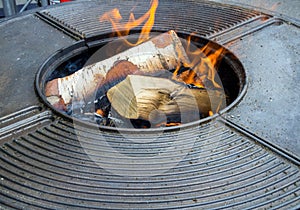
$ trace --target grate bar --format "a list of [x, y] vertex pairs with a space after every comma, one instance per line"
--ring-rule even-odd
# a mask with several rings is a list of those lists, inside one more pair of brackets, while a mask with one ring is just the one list
[[64, 33], [72, 38], [76, 40], [80, 40], [84, 38], [84, 35], [80, 34], [73, 30], [66, 27], [62, 24], [50, 18], [46, 15], [42, 13], [38, 12], [35, 15], [39, 18], [55, 28], [62, 31]]
[[19, 111], [11, 114], [2, 118], [1, 117], [0, 139], [0, 143], [6, 142], [5, 141], [5, 139], [10, 138], [15, 135], [19, 134], [19, 133], [34, 129], [35, 129], [40, 126], [43, 126], [52, 122], [52, 113], [49, 111], [40, 112], [40, 108], [38, 107], [33, 106]]
[[[248, 209], [256, 209], [265, 205], [273, 202], [276, 201], [281, 198], [289, 196], [289, 195], [294, 193], [298, 191], [300, 191], [300, 187], [294, 189], [293, 190], [281, 195], [280, 196], [269, 200], [262, 203], [256, 204], [258, 205], [251, 206], [251, 208], [245, 208]], [[286, 188], [292, 184], [289, 183], [275, 190], [271, 191], [266, 194], [261, 196], [262, 197], [266, 195], [269, 195], [275, 193], [279, 191], [281, 191], [285, 188]], [[300, 182], [300, 179], [298, 179], [294, 181], [295, 183]], [[250, 202], [254, 200], [252, 198], [251, 200], [244, 201], [246, 202]], [[291, 200], [294, 201], [295, 199], [299, 200], [299, 198], [295, 197], [295, 198]], [[291, 202], [286, 202], [286, 204], [289, 203]], [[242, 203], [240, 204], [244, 203], [245, 202], [240, 202]], [[283, 206], [282, 204], [281, 206]], [[229, 207], [231, 207], [230, 205]], [[278, 208], [280, 208], [279, 206]]]
[[[195, 32], [203, 36], [211, 36], [217, 33], [230, 30], [244, 23], [262, 15], [258, 12], [227, 5], [218, 5], [200, 1], [179, 1], [175, 4], [171, 1], [164, 1], [159, 4], [156, 15], [156, 19], [154, 29], [167, 30], [181, 28], [187, 28], [185, 32]], [[42, 19], [68, 33], [77, 38], [84, 39], [88, 39], [100, 33], [106, 32], [111, 34], [112, 30], [110, 24], [106, 22], [100, 22], [99, 17], [106, 12], [116, 7], [119, 8], [124, 20], [126, 20], [129, 16], [129, 12], [133, 11], [136, 17], [140, 17], [146, 12], [149, 5], [149, 1], [142, 1], [138, 2], [132, 1], [127, 1], [126, 6], [122, 0], [104, 4], [101, 2], [92, 1], [85, 4], [83, 8], [81, 4], [72, 4], [61, 7], [47, 9], [37, 13]], [[175, 17], [173, 12], [168, 9], [172, 7], [174, 10], [178, 11]], [[185, 27], [187, 22], [190, 27], [188, 28]], [[190, 4], [190, 7], [186, 7], [186, 4]], [[76, 13], [72, 12], [76, 10]]]
[[11, 122], [18, 121], [19, 119], [20, 118], [27, 115], [33, 114], [41, 110], [42, 109], [38, 106], [31, 106], [26, 108], [10, 114], [0, 118], [0, 126], [3, 127], [7, 125], [5, 124], [11, 124]]
[[[275, 201], [283, 199], [287, 205], [294, 205], [291, 200], [295, 199], [293, 192], [297, 192], [298, 188], [295, 184], [299, 179], [299, 168], [265, 149], [247, 137], [234, 132], [223, 124], [216, 122], [182, 131], [182, 138], [192, 138], [186, 134], [198, 133], [199, 138], [196, 142], [191, 153], [174, 168], [159, 176], [145, 179], [134, 179], [116, 176], [107, 172], [97, 165], [84, 151], [71, 124], [65, 121], [55, 122], [48, 126], [10, 143], [6, 143], [1, 149], [0, 164], [3, 180], [2, 184], [3, 192], [17, 193], [21, 203], [31, 199], [33, 204], [41, 208], [45, 205], [55, 208], [62, 208], [67, 206], [75, 208], [101, 208], [97, 204], [104, 203], [116, 209], [127, 206], [133, 209], [149, 209], [155, 205], [157, 209], [198, 207], [203, 206], [210, 208], [220, 208], [225, 201], [230, 206], [242, 206], [246, 208], [251, 206], [242, 203], [247, 199], [257, 203], [264, 203], [273, 205]], [[122, 138], [120, 134], [104, 132], [103, 134], [111, 141], [115, 141], [121, 150]], [[237, 148], [231, 153], [220, 153], [223, 147], [211, 151], [211, 156], [208, 155], [209, 148], [214, 148], [220, 142], [230, 148]], [[95, 137], [97, 132], [88, 129], [79, 128], [84, 136]], [[170, 140], [168, 132], [159, 141], [164, 144]], [[277, 190], [270, 190], [266, 193], [261, 193], [272, 186], [278, 186]], [[281, 192], [282, 186], [290, 186], [285, 192]], [[157, 168], [162, 168], [159, 163], [164, 161], [158, 160]], [[43, 195], [41, 202], [34, 201]], [[96, 150], [102, 149], [95, 146]], [[133, 156], [135, 151], [131, 150]], [[136, 153], [140, 153], [137, 148]]]
[[221, 121], [227, 125], [248, 136], [252, 139], [256, 141], [262, 145], [265, 146], [278, 154], [279, 154], [298, 165], [300, 165], [300, 159], [296, 156], [295, 156], [286, 150], [273, 144], [270, 142], [263, 139], [248, 131], [244, 128], [238, 125], [227, 119], [222, 118]]
[[246, 25], [243, 25], [239, 28], [234, 29], [230, 31], [227, 33], [222, 33], [222, 34], [211, 37], [208, 37], [214, 39], [215, 41], [223, 45], [229, 44], [229, 43], [260, 30], [271, 25], [277, 24], [281, 24], [283, 22], [279, 19], [275, 18], [269, 18], [271, 19], [262, 20], [264, 21], [257, 19], [257, 20]]

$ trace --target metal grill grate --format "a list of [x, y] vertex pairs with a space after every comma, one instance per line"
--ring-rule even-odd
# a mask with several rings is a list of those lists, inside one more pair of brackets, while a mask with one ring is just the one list
[[[133, 178], [116, 176], [102, 169], [90, 159], [83, 149], [71, 124], [61, 121], [40, 129], [30, 135], [19, 138], [2, 146], [0, 159], [1, 175], [1, 200], [5, 205], [13, 207], [38, 208], [65, 208], [122, 209], [126, 208], [135, 209], [172, 209], [193, 207], [194, 208], [216, 209], [226, 207], [239, 209], [281, 207], [289, 208], [297, 204], [300, 191], [300, 168], [292, 163], [257, 144], [251, 139], [229, 128], [221, 122], [214, 122], [198, 127], [183, 130], [175, 135], [180, 139], [190, 141], [196, 138], [195, 145], [187, 156], [174, 168], [160, 175], [147, 178]], [[156, 145], [143, 144], [142, 150], [125, 146], [122, 135], [103, 132], [105, 139], [97, 139], [97, 141], [107, 140], [114, 142], [116, 149], [131, 153], [131, 155], [150, 154], [154, 147], [161, 148], [172, 141], [170, 137], [173, 133], [164, 134]], [[91, 141], [93, 136], [99, 135], [96, 131], [86, 131], [86, 128], [76, 128], [84, 130], [82, 136], [86, 136], [86, 141]], [[98, 152], [100, 159], [103, 148], [93, 144], [94, 149]], [[160, 169], [164, 160], [158, 158], [155, 168]], [[118, 164], [118, 159], [112, 156], [116, 169], [123, 166]], [[145, 140], [153, 138], [150, 136], [143, 136]], [[139, 135], [131, 138], [141, 138]], [[138, 170], [144, 170], [145, 165]]]
[[22, 132], [26, 132], [25, 133], [48, 124], [52, 121], [52, 112], [48, 111], [41, 112], [41, 107], [37, 106], [33, 106], [26, 108], [19, 111], [11, 114], [7, 116], [3, 117], [0, 118], [0, 144], [6, 140], [22, 134]]
[[[154, 28], [154, 30], [172, 30], [177, 29], [184, 33], [190, 33], [195, 32], [202, 36], [209, 36], [214, 35], [222, 31], [227, 30], [243, 23], [260, 17], [260, 13], [238, 7], [228, 6], [199, 1], [177, 1], [175, 5], [173, 1], [161, 1], [157, 10]], [[111, 33], [111, 27], [109, 23], [105, 22], [100, 23], [99, 19], [103, 13], [116, 7], [120, 9], [120, 13], [123, 15], [124, 21], [128, 20], [129, 11], [133, 11], [136, 17], [140, 17], [146, 12], [149, 7], [149, 1], [114, 1], [108, 2], [97, 1], [85, 3], [84, 7], [80, 4], [72, 4], [62, 7], [44, 10], [38, 13], [43, 19], [55, 25], [66, 32], [70, 33], [79, 38], [87, 38], [100, 34]]]

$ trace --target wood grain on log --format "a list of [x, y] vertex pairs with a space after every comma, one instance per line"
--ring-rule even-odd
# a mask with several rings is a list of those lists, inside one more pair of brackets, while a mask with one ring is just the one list
[[107, 92], [107, 96], [114, 110], [115, 110], [123, 117], [131, 119], [140, 119], [150, 121], [160, 122], [161, 119], [172, 118], [172, 122], [178, 122], [179, 119], [184, 122], [188, 122], [200, 119], [200, 116], [208, 116], [210, 110], [211, 111], [215, 112], [224, 101], [224, 96], [219, 90], [191, 89], [182, 84], [176, 83], [168, 79], [138, 75], [128, 75], [125, 80], [113, 87]]

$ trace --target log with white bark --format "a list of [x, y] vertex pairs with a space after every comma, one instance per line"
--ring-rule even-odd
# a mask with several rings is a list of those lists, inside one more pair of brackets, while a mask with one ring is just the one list
[[145, 72], [152, 72], [156, 70], [170, 70], [176, 68], [181, 63], [188, 63], [189, 61], [184, 49], [180, 40], [174, 31], [170, 31], [159, 35], [141, 44], [102, 61], [96, 63], [85, 67], [70, 75], [62, 78], [58, 78], [48, 82], [45, 87], [45, 94], [51, 104], [57, 107], [61, 108], [68, 104], [72, 103], [72, 99], [81, 100], [93, 95], [98, 88], [105, 82], [108, 73], [111, 69], [115, 69], [115, 72], [122, 71], [122, 67], [115, 68], [118, 61], [126, 60], [132, 64], [128, 73], [132, 74], [135, 70]]
[[139, 75], [128, 75], [126, 79], [110, 89], [107, 93], [107, 96], [113, 109], [120, 115], [125, 118], [134, 119], [140, 119], [158, 123], [167, 119], [173, 122], [178, 122], [178, 120], [184, 123], [192, 121], [208, 116], [210, 111], [215, 112], [220, 108], [222, 108], [225, 104], [225, 96], [219, 90], [191, 89], [184, 85], [165, 78], [161, 78]]

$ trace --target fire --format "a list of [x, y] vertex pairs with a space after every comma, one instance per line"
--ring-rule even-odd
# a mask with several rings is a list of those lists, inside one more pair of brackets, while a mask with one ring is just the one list
[[191, 39], [192, 35], [190, 35], [187, 40], [187, 46], [186, 51], [188, 56], [194, 59], [189, 63], [184, 63], [183, 66], [192, 70], [184, 72], [180, 74], [179, 71], [182, 66], [178, 65], [174, 73], [174, 77], [178, 77], [182, 80], [187, 84], [192, 84], [203, 89], [204, 87], [203, 81], [207, 79], [213, 83], [214, 87], [221, 88], [220, 84], [216, 83], [216, 73], [217, 73], [216, 69], [218, 64], [221, 59], [224, 52], [224, 48], [220, 48], [214, 51], [211, 42], [210, 42], [201, 48], [197, 48], [192, 52], [192, 43]]
[[130, 13], [130, 15], [129, 20], [125, 23], [121, 23], [122, 19], [123, 19], [118, 9], [117, 8], [113, 9], [110, 11], [105, 13], [100, 17], [100, 21], [110, 21], [115, 32], [120, 37], [127, 36], [133, 28], [137, 27], [144, 23], [144, 25], [140, 34], [138, 41], [135, 43], [131, 43], [128, 41], [124, 39], [125, 42], [130, 46], [134, 46], [139, 44], [149, 39], [150, 37], [150, 33], [155, 21], [155, 16], [156, 10], [158, 6], [158, 0], [152, 0], [150, 8], [145, 14], [137, 19], [135, 17], [133, 13]]
[[[216, 68], [224, 49], [222, 48], [213, 51], [210, 43], [201, 48], [198, 48], [192, 51], [192, 46], [191, 35], [187, 41], [187, 47], [186, 51], [189, 57], [193, 58], [190, 63], [178, 64], [176, 69], [174, 73], [174, 79], [178, 79], [187, 84], [191, 84], [196, 86], [200, 88], [204, 88], [205, 86], [203, 81], [207, 80], [211, 81], [216, 88], [221, 88], [220, 84], [216, 83]], [[103, 14], [100, 18], [101, 22], [105, 21], [109, 21], [112, 25], [114, 31], [120, 38], [125, 37], [129, 34], [131, 30], [143, 24], [142, 30], [136, 43], [132, 43], [125, 39], [124, 40], [125, 43], [130, 46], [135, 46], [142, 43], [150, 38], [150, 33], [155, 21], [155, 14], [159, 3], [158, 0], [152, 0], [150, 5], [150, 9], [146, 13], [140, 17], [136, 19], [133, 13], [131, 11], [128, 21], [122, 24], [123, 17], [120, 13], [119, 9], [116, 8]], [[182, 66], [191, 69], [181, 73], [179, 71]]]
[[[217, 77], [217, 68], [225, 52], [225, 48], [221, 47], [216, 50], [215, 43], [209, 42], [204, 46], [199, 48], [194, 45], [192, 39], [194, 34], [191, 34], [186, 41], [186, 47], [185, 51], [190, 60], [188, 63], [182, 63], [182, 61], [187, 59], [179, 59], [174, 71], [173, 75], [173, 79], [184, 83], [188, 85], [193, 85], [199, 88], [207, 88], [213, 86], [217, 89], [222, 89], [221, 85]], [[100, 18], [100, 22], [107, 21], [111, 23], [114, 33], [124, 41], [126, 45], [133, 47], [142, 43], [150, 39], [150, 33], [155, 22], [155, 14], [158, 7], [158, 0], [152, 0], [148, 11], [137, 19], [131, 11], [127, 22], [123, 22], [123, 18], [120, 12], [117, 8], [111, 10], [103, 14]], [[132, 43], [126, 39], [130, 33], [132, 29], [142, 26], [138, 39], [135, 43]], [[181, 124], [176, 122], [165, 122], [154, 126], [163, 126], [167, 127], [172, 126], [177, 126]], [[179, 55], [183, 53], [182, 49], [176, 49], [179, 58], [185, 57], [187, 55]], [[218, 112], [221, 106], [221, 100], [220, 105], [214, 112]], [[210, 117], [214, 114], [212, 110], [208, 114]], [[104, 114], [99, 111], [99, 115]]]

